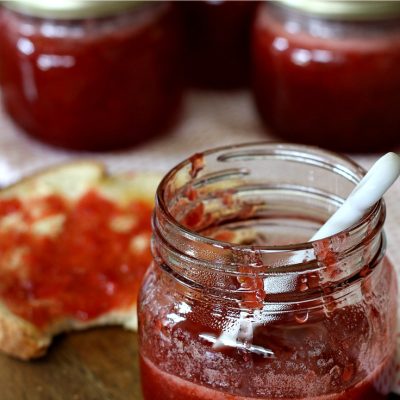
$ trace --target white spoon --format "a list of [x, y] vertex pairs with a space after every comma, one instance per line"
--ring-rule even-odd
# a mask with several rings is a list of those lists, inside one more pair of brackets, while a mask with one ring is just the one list
[[390, 152], [380, 158], [357, 185], [342, 205], [324, 224], [313, 236], [310, 241], [318, 240], [338, 233], [350, 227], [361, 219], [368, 209], [381, 199], [384, 194], [393, 184], [400, 175], [400, 157], [392, 152]]
[[[378, 160], [371, 168], [350, 194], [341, 206], [324, 224], [313, 236], [309, 241], [315, 241], [338, 233], [350, 227], [361, 219], [368, 209], [381, 199], [384, 194], [393, 184], [400, 175], [400, 157], [393, 152], [389, 152]], [[252, 338], [253, 325], [257, 325], [246, 319], [247, 313], [242, 311], [238, 320], [229, 329], [222, 331], [218, 338], [205, 335], [202, 336], [213, 343], [213, 348], [217, 348], [225, 346], [236, 347], [238, 344], [237, 339], [240, 331], [247, 332], [248, 340]], [[274, 353], [267, 355], [270, 357]]]

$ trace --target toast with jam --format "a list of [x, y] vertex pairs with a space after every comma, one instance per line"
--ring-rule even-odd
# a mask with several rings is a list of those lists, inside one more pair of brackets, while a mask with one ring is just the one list
[[22, 180], [11, 186], [0, 191], [0, 350], [21, 359], [31, 359], [44, 354], [55, 335], [66, 331], [110, 324], [117, 324], [133, 330], [137, 328], [136, 301], [142, 278], [151, 260], [150, 243], [153, 200], [160, 177], [153, 173], [122, 174], [112, 176], [107, 174], [102, 164], [89, 161], [79, 161], [54, 167]]

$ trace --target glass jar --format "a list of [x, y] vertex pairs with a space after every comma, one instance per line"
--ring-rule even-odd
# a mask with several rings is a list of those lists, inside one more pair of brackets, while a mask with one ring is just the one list
[[400, 144], [400, 114], [398, 110], [400, 99], [400, 2], [366, 1], [285, 0], [277, 2], [266, 2], [258, 9], [252, 37], [253, 73], [253, 86], [256, 103], [261, 116], [268, 128], [285, 139], [322, 146], [341, 151], [359, 151], [375, 152]]
[[0, 15], [0, 75], [3, 99], [6, 109], [13, 119], [30, 134], [45, 142], [62, 147], [87, 150], [105, 150], [130, 146], [148, 139], [166, 130], [177, 117], [181, 98], [181, 26], [175, 5], [168, 2], [112, 1], [85, 1], [53, 2], [45, 0], [19, 0], [5, 3]]
[[396, 337], [396, 280], [393, 268], [385, 256], [385, 236], [382, 230], [385, 217], [385, 205], [381, 200], [356, 225], [331, 237], [313, 242], [307, 242], [323, 221], [341, 204], [364, 174], [363, 170], [348, 159], [311, 147], [285, 144], [256, 144], [216, 149], [188, 159], [169, 172], [159, 186], [153, 224], [153, 249], [154, 261], [145, 278], [140, 295], [139, 324], [142, 386], [145, 400], [173, 399], [202, 400], [281, 399], [368, 400], [385, 399], [389, 391]]
[[203, 88], [224, 89], [231, 89], [240, 87], [249, 83], [250, 50], [250, 37], [251, 25], [257, 4], [257, 1], [184, 1], [178, 2], [185, 18], [187, 71], [188, 78], [193, 85]]

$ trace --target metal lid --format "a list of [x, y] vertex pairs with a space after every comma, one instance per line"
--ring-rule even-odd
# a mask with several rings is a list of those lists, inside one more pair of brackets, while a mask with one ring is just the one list
[[4, 1], [3, 4], [8, 8], [21, 13], [35, 17], [61, 19], [78, 19], [96, 17], [103, 17], [120, 13], [131, 9], [145, 2], [144, 1], [130, 0], [124, 1], [112, 0], [31, 0], [15, 0], [11, 1]]
[[400, 1], [381, 1], [347, 0], [276, 0], [280, 3], [298, 10], [322, 17], [338, 19], [371, 20], [395, 17], [400, 16]]

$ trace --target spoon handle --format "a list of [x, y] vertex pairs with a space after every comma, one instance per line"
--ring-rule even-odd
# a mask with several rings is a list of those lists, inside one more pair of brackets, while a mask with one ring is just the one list
[[368, 209], [374, 205], [394, 183], [400, 174], [400, 157], [393, 152], [389, 152], [379, 159], [371, 168], [350, 194], [339, 209], [337, 210], [313, 236], [310, 241], [318, 240], [340, 232], [350, 227], [361, 219]]

